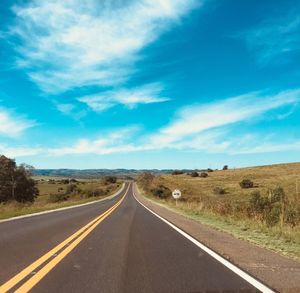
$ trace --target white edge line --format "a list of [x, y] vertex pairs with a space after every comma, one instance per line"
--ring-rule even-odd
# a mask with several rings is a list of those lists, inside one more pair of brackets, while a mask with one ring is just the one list
[[71, 209], [89, 205], [99, 202], [107, 200], [112, 198], [116, 196], [121, 193], [124, 189], [125, 185], [125, 183], [123, 183], [121, 188], [115, 193], [107, 197], [97, 200], [81, 204], [77, 205], [74, 205], [66, 207], [54, 209], [49, 210], [35, 213], [18, 216], [6, 219], [4, 219], [0, 220], [0, 223], [16, 220], [26, 218], [32, 217], [45, 214], [61, 211]]
[[264, 293], [275, 293], [275, 291], [274, 291], [263, 284], [250, 275], [239, 268], [209, 248], [176, 226], [147, 207], [136, 198], [135, 194], [135, 190], [133, 188], [133, 195], [136, 201], [146, 209], [175, 230], [207, 253], [215, 259], [221, 263], [236, 274], [258, 289]]

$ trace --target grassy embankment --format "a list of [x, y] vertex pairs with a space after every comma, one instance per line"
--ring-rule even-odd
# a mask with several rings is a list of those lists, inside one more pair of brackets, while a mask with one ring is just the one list
[[[164, 206], [185, 216], [210, 226], [216, 229], [227, 232], [238, 238], [250, 241], [260, 246], [268, 248], [300, 261], [300, 226], [299, 222], [300, 204], [300, 163], [294, 164], [286, 164], [210, 172], [206, 178], [192, 177], [186, 174], [176, 175], [166, 175], [151, 177], [140, 176], [138, 182], [139, 187], [148, 198], [155, 201]], [[263, 199], [270, 198], [270, 191], [279, 186], [283, 188], [286, 196], [285, 201], [285, 209], [283, 226], [280, 220], [274, 223], [267, 223], [266, 217], [273, 219], [272, 213], [281, 211], [281, 202], [273, 204], [274, 208], [267, 212], [253, 211], [253, 207], [250, 203], [253, 198], [253, 192], [260, 192]], [[182, 191], [182, 198], [176, 207], [174, 199], [167, 195], [169, 191], [178, 188]], [[239, 184], [244, 179], [251, 179], [254, 183], [254, 188], [242, 189]], [[291, 213], [290, 208], [298, 215], [293, 214], [296, 224], [291, 222]], [[297, 179], [299, 189], [297, 194], [296, 185]], [[218, 193], [220, 189], [226, 192], [223, 194]], [[157, 190], [161, 190], [161, 197]]]
[[[72, 183], [67, 184], [62, 182], [63, 178], [57, 177], [38, 176], [33, 178], [37, 181], [37, 186], [39, 190], [39, 194], [33, 203], [24, 203], [12, 202], [0, 204], [0, 219], [3, 219], [28, 214], [65, 207], [89, 202], [101, 199], [113, 194], [121, 187], [122, 183], [120, 182], [112, 183], [108, 183], [100, 179], [79, 179]], [[74, 186], [73, 191], [70, 192], [70, 184]], [[69, 192], [67, 192], [68, 188]]]

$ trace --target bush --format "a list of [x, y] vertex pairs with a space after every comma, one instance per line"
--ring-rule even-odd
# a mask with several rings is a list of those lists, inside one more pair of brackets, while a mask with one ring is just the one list
[[170, 174], [175, 175], [179, 175], [184, 174], [184, 172], [180, 170], [175, 170]]
[[276, 225], [279, 222], [281, 213], [281, 204], [277, 203], [271, 207], [270, 211], [265, 214], [266, 220], [266, 222], [267, 226], [271, 227]]
[[213, 190], [214, 194], [219, 195], [223, 195], [227, 192], [226, 191], [223, 187], [215, 187]]
[[143, 187], [151, 185], [155, 177], [155, 175], [152, 175], [154, 174], [147, 172], [143, 172], [145, 173], [142, 173], [138, 176], [137, 181], [141, 183]]
[[223, 170], [228, 170], [228, 165], [224, 165]]
[[199, 176], [198, 172], [194, 171], [195, 172], [191, 172], [190, 175], [192, 177], [199, 177]]
[[249, 205], [252, 213], [263, 213], [266, 208], [266, 207], [270, 205], [270, 203], [267, 197], [265, 197], [261, 196], [260, 192], [258, 191], [251, 193], [251, 197], [249, 201]]
[[168, 188], [162, 185], [161, 185], [157, 187], [152, 189], [151, 190], [152, 195], [156, 197], [162, 198], [166, 198], [171, 196], [171, 190]]
[[279, 186], [272, 190], [269, 190], [270, 199], [271, 203], [281, 202], [285, 202], [286, 200], [286, 196], [284, 191], [283, 188]]
[[290, 206], [287, 207], [286, 212], [286, 220], [285, 218], [286, 223], [290, 225], [291, 227], [295, 227], [296, 225], [300, 224], [300, 208], [295, 206], [290, 205]]
[[208, 174], [204, 172], [203, 171], [200, 175], [201, 178], [205, 178], [208, 177]]
[[260, 217], [261, 221], [265, 221], [267, 226], [271, 227], [279, 223], [281, 216], [283, 217], [283, 221], [293, 227], [297, 225], [300, 221], [300, 213], [299, 209], [295, 206], [288, 204], [283, 188], [277, 186], [274, 190], [269, 190], [268, 196], [262, 196], [259, 191], [253, 192], [249, 201], [249, 205], [248, 212], [249, 216], [256, 215]]
[[113, 184], [117, 182], [117, 177], [113, 176], [108, 176], [104, 177], [104, 183], [107, 184]]
[[49, 198], [49, 202], [54, 203], [65, 201], [67, 201], [69, 199], [69, 195], [68, 195], [64, 193], [60, 193], [58, 194], [50, 194]]
[[239, 183], [240, 187], [245, 189], [246, 188], [252, 188], [254, 187], [254, 183], [249, 179], [244, 179]]
[[89, 198], [89, 197], [93, 197], [104, 196], [106, 192], [102, 189], [97, 189], [93, 190], [88, 190], [83, 193], [85, 196]]
[[207, 172], [213, 172], [213, 169], [209, 168], [208, 167]]
[[69, 184], [66, 189], [66, 194], [69, 194], [77, 192], [75, 191], [79, 192], [78, 188], [76, 184]]

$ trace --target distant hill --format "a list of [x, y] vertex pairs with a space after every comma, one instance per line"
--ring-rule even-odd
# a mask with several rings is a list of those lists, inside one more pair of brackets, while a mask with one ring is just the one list
[[66, 177], [83, 178], [93, 178], [111, 175], [124, 177], [122, 176], [134, 176], [143, 172], [149, 172], [157, 174], [170, 174], [173, 170], [169, 169], [163, 170], [151, 169], [153, 170], [147, 170], [125, 169], [82, 169], [84, 170], [76, 169], [37, 169], [33, 170], [33, 175], [38, 176]]

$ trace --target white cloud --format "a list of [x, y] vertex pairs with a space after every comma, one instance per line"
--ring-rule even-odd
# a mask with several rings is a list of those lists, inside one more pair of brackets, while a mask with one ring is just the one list
[[10, 110], [0, 108], [0, 135], [8, 136], [11, 137], [15, 137], [20, 135], [27, 129], [35, 125], [35, 123], [17, 114]]
[[204, 105], [195, 105], [186, 107], [181, 109], [171, 124], [161, 129], [158, 134], [153, 135], [150, 142], [154, 145], [167, 146], [175, 145], [179, 142], [184, 139], [190, 140], [191, 136], [194, 137], [203, 132], [212, 129], [240, 122], [244, 122], [272, 110], [285, 106], [298, 104], [300, 101], [300, 90], [296, 90], [284, 91], [274, 95], [269, 95], [269, 96], [258, 93], [251, 93], [219, 101]]
[[110, 1], [84, 0], [69, 0], [65, 1], [55, 0], [49, 1], [33, 0], [28, 4], [16, 5], [13, 10], [17, 17], [15, 24], [11, 29], [11, 34], [19, 37], [23, 45], [16, 47], [19, 54], [18, 66], [26, 69], [29, 76], [44, 91], [54, 93], [66, 91], [75, 87], [88, 86], [115, 86], [125, 81], [135, 70], [134, 62], [141, 58], [139, 54], [141, 50], [156, 39], [173, 24], [177, 22], [197, 4], [200, 0], [144, 0], [140, 1], [136, 0], [126, 1], [122, 0]]
[[[250, 49], [254, 51], [257, 56], [258, 60], [262, 65], [271, 62], [269, 61], [284, 62], [289, 61], [289, 54], [299, 51], [300, 47], [300, 40], [299, 36], [300, 30], [300, 17], [298, 13], [295, 14], [291, 13], [288, 15], [274, 19], [266, 20], [256, 27], [241, 34], [240, 37], [244, 39]], [[286, 58], [277, 58], [281, 55]]]
[[[247, 123], [257, 121], [262, 117], [275, 117], [272, 119], [278, 119], [277, 115], [270, 115], [272, 111], [278, 110], [285, 107], [289, 107], [295, 110], [300, 101], [300, 89], [280, 92], [272, 95], [268, 95], [257, 92], [230, 98], [202, 105], [194, 105], [182, 108], [174, 117], [172, 122], [168, 125], [159, 129], [156, 133], [152, 133], [141, 135], [137, 126], [124, 127], [124, 128], [105, 132], [93, 139], [89, 138], [82, 138], [73, 143], [68, 146], [64, 146], [49, 148], [33, 148], [32, 152], [36, 151], [43, 155], [62, 156], [72, 154], [82, 155], [83, 154], [94, 154], [103, 155], [107, 154], [172, 149], [183, 151], [203, 151], [207, 153], [219, 153], [238, 154], [274, 152], [293, 150], [300, 150], [300, 142], [296, 140], [283, 144], [277, 143], [281, 139], [272, 134], [263, 131], [257, 134], [247, 132]], [[244, 128], [243, 133], [234, 133], [234, 126], [240, 123]], [[16, 149], [16, 153], [26, 153], [26, 149]]]
[[97, 138], [93, 140], [89, 139], [80, 139], [73, 145], [65, 147], [52, 148], [45, 151], [49, 155], [60, 156], [74, 154], [107, 154], [129, 152], [139, 150], [139, 147], [137, 147], [128, 143], [132, 138], [135, 133], [140, 129], [136, 126], [130, 126], [124, 128], [112, 131], [108, 133], [104, 133], [102, 136]]
[[85, 103], [91, 108], [95, 111], [102, 111], [112, 107], [117, 104], [124, 104], [126, 107], [131, 108], [135, 107], [138, 104], [146, 104], [162, 102], [168, 101], [169, 99], [165, 97], [161, 97], [162, 87], [159, 83], [155, 83], [153, 84], [149, 84], [145, 86], [140, 87], [131, 89], [120, 89], [106, 92], [87, 96], [82, 97], [77, 100], [84, 103]]
[[238, 149], [234, 149], [230, 151], [230, 153], [235, 154], [251, 154], [264, 153], [279, 152], [296, 151], [300, 151], [300, 141], [292, 141], [289, 143], [275, 143], [266, 141], [266, 142], [262, 140], [260, 144], [252, 147], [248, 147], [246, 146]]
[[58, 104], [56, 105], [58, 110], [63, 113], [68, 115], [71, 114], [75, 107], [75, 105], [71, 104], [67, 104], [61, 103], [63, 104]]
[[13, 158], [25, 156], [30, 156], [37, 155], [43, 153], [43, 151], [41, 148], [25, 147], [10, 147], [6, 145], [0, 144], [0, 154], [2, 154], [8, 157]]

